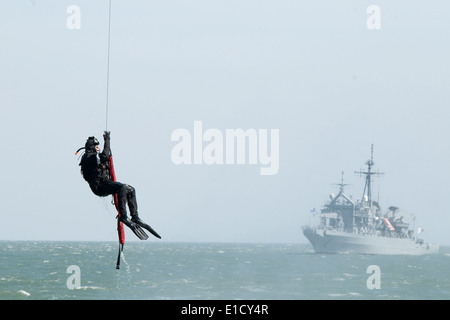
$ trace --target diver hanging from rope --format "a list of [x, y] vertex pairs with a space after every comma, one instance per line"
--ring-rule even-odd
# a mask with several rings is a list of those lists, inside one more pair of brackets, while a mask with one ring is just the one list
[[[82, 157], [80, 163], [82, 175], [89, 185], [94, 194], [101, 197], [112, 195], [114, 200], [114, 204], [118, 213], [117, 218], [117, 227], [119, 238], [119, 253], [117, 259], [116, 269], [119, 269], [120, 261], [120, 254], [123, 249], [125, 241], [125, 236], [123, 224], [130, 228], [137, 237], [142, 240], [148, 239], [148, 236], [142, 228], [144, 228], [156, 237], [160, 239], [160, 235], [147, 224], [140, 219], [137, 210], [136, 191], [132, 186], [117, 181], [115, 173], [110, 145], [110, 133], [108, 129], [109, 86], [110, 54], [111, 18], [111, 0], [109, 0], [108, 36], [107, 59], [106, 92], [106, 129], [103, 134], [104, 142], [104, 147], [102, 152], [99, 151], [99, 142], [94, 136], [88, 137], [84, 147], [80, 148], [76, 153], [85, 148], [85, 152]], [[127, 205], [130, 212], [131, 220], [127, 215]]]
[[[105, 131], [103, 135], [104, 139], [104, 147], [102, 152], [99, 151], [99, 142], [93, 135], [86, 140], [85, 147], [79, 148], [76, 154], [81, 150], [85, 148], [85, 152], [82, 157], [80, 163], [82, 176], [88, 183], [93, 193], [100, 197], [105, 197], [111, 195], [115, 196], [117, 202], [116, 206], [118, 210], [118, 219], [131, 229], [138, 238], [142, 240], [148, 239], [148, 236], [142, 228], [146, 229], [156, 237], [161, 238], [157, 232], [139, 218], [136, 197], [136, 190], [130, 185], [115, 181], [112, 174], [111, 166], [110, 131]], [[127, 215], [127, 206], [129, 208], [131, 219]]]

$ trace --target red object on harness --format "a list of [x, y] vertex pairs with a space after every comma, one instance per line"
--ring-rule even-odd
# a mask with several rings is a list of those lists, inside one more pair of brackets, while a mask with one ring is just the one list
[[[118, 218], [117, 221], [117, 226], [119, 241], [119, 243], [123, 245], [125, 242], [125, 234], [123, 224]], [[112, 155], [110, 155], [109, 160], [109, 164], [110, 174], [113, 181], [116, 181], [116, 177], [114, 169], [113, 160]], [[118, 213], [118, 217], [119, 219], [120, 215], [118, 204], [118, 197], [117, 193], [115, 194], [114, 195], [114, 202], [116, 209]]]
[[[120, 260], [121, 252], [123, 251], [123, 247], [125, 242], [125, 233], [124, 229], [123, 224], [124, 223], [119, 220], [120, 215], [118, 203], [118, 197], [117, 192], [114, 196], [114, 204], [116, 208], [118, 214], [117, 217], [117, 227], [119, 242], [119, 248], [117, 260], [116, 265], [116, 269], [120, 269]], [[109, 168], [112, 181], [116, 181], [116, 177], [114, 169], [112, 154], [109, 157]]]

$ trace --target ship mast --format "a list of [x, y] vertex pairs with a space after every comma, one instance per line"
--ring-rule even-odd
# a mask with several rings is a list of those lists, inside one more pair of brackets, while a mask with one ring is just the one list
[[365, 185], [363, 193], [362, 201], [365, 201], [366, 197], [370, 208], [372, 205], [372, 189], [371, 191], [372, 180], [371, 175], [375, 175], [379, 176], [385, 173], [376, 172], [372, 172], [372, 169], [375, 164], [373, 160], [373, 143], [371, 146], [371, 158], [364, 163], [367, 165], [367, 171], [362, 171], [356, 172], [355, 170], [355, 173], [362, 175], [364, 174], [366, 177]]

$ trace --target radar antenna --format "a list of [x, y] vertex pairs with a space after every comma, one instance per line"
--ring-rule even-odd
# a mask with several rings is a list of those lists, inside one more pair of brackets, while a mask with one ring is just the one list
[[365, 175], [366, 177], [365, 185], [363, 193], [363, 197], [362, 198], [364, 202], [366, 198], [370, 207], [372, 204], [372, 175], [374, 175], [379, 176], [384, 174], [385, 173], [376, 172], [372, 172], [373, 166], [376, 164], [373, 160], [373, 143], [371, 146], [371, 158], [364, 163], [367, 165], [367, 171], [362, 171], [360, 170], [359, 172], [355, 171], [355, 173], [361, 175], [359, 176]]

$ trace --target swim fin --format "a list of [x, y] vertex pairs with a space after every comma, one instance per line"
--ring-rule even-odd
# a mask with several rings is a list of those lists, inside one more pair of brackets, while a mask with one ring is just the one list
[[119, 218], [121, 222], [123, 222], [127, 227], [131, 229], [136, 236], [141, 240], [147, 240], [148, 238], [148, 236], [142, 228], [136, 223], [132, 221], [127, 217], [124, 217], [120, 216]]
[[135, 216], [130, 220], [139, 226], [143, 227], [156, 237], [160, 239], [161, 239], [161, 237], [154, 229], [144, 222], [138, 217]]

